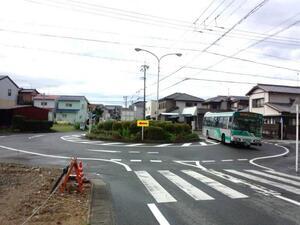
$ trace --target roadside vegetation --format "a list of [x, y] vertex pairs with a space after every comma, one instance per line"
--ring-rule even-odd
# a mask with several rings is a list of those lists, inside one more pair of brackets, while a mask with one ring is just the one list
[[80, 127], [79, 123], [74, 125], [67, 122], [58, 122], [54, 123], [51, 129], [52, 131], [57, 132], [70, 132], [75, 131], [80, 129]]
[[[190, 126], [186, 124], [182, 123], [177, 123], [158, 121], [150, 121], [150, 126], [144, 128], [144, 142], [163, 142], [172, 143], [177, 142], [196, 141], [200, 140], [197, 134], [193, 133]], [[110, 140], [132, 142], [137, 142], [141, 141], [142, 131], [141, 127], [137, 127], [136, 121], [107, 121], [103, 122], [99, 122], [97, 125], [93, 126], [91, 133], [86, 136], [91, 139]]]
[[14, 116], [12, 120], [12, 122], [11, 131], [16, 132], [48, 132], [52, 126], [53, 124], [53, 122], [49, 121], [33, 120], [29, 120], [27, 119], [23, 116]]

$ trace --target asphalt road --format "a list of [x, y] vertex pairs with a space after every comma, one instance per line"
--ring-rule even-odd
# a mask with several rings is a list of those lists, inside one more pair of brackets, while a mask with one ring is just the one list
[[[286, 148], [267, 143], [260, 147], [255, 147], [248, 149], [239, 148], [228, 145], [222, 145], [210, 140], [204, 140], [200, 142], [170, 145], [100, 142], [87, 140], [79, 133], [52, 133], [48, 134], [27, 134], [4, 136], [0, 136], [0, 160], [4, 161], [43, 165], [57, 166], [61, 167], [67, 165], [70, 157], [77, 157], [83, 159], [85, 172], [100, 177], [110, 185], [115, 213], [116, 225], [155, 225], [159, 224], [168, 225], [196, 225], [291, 225], [300, 224], [300, 176], [293, 172], [294, 164], [294, 149], [292, 145], [286, 144]], [[259, 158], [278, 155], [273, 158]]]

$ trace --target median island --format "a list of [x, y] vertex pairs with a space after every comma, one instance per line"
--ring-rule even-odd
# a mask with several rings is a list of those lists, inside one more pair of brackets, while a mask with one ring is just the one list
[[[172, 143], [189, 142], [198, 141], [199, 139], [198, 135], [192, 132], [191, 126], [187, 124], [183, 123], [174, 123], [167, 121], [149, 121], [149, 127], [144, 127], [144, 138], [143, 142], [154, 143]], [[85, 136], [90, 139], [103, 140], [117, 141], [132, 142], [142, 142], [142, 128], [137, 126], [137, 121], [110, 121], [100, 122], [96, 125], [93, 126], [90, 133]]]

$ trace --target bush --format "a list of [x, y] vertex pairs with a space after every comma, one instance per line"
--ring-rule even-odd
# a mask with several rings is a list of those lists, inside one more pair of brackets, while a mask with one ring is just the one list
[[189, 134], [188, 134], [184, 136], [184, 140], [189, 141], [193, 141], [191, 142], [195, 141], [199, 141], [199, 136], [195, 133], [191, 133]]
[[81, 123], [77, 122], [74, 124], [74, 128], [78, 130], [80, 130], [80, 124]]
[[113, 122], [112, 120], [108, 120], [108, 121], [103, 122], [103, 129], [107, 131], [111, 131], [112, 130]]
[[134, 134], [134, 135], [138, 133], [140, 130], [141, 132], [141, 127], [137, 127], [137, 121], [133, 121], [130, 123], [129, 130], [130, 134]]
[[115, 120], [112, 124], [112, 129], [113, 131], [117, 131], [121, 132], [123, 125], [122, 127], [122, 122], [116, 121]]
[[145, 134], [145, 139], [152, 140], [164, 140], [166, 135], [166, 132], [162, 129], [164, 128], [158, 127], [147, 127], [145, 130], [144, 136]]
[[12, 129], [15, 129], [22, 130], [24, 126], [25, 118], [24, 116], [17, 115], [13, 117], [12, 120]]

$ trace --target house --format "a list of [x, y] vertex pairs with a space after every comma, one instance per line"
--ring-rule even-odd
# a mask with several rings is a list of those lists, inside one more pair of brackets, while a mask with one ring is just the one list
[[18, 105], [33, 105], [33, 98], [39, 94], [39, 92], [35, 89], [25, 89], [21, 88], [19, 91], [18, 96]]
[[246, 96], [224, 96], [218, 95], [218, 96], [210, 98], [206, 100], [202, 103], [203, 106], [210, 111], [216, 112], [217, 111], [236, 111], [245, 110], [248, 106], [249, 102], [249, 98]]
[[281, 123], [282, 125], [284, 138], [295, 138], [295, 127], [296, 123], [295, 108], [295, 103], [300, 101], [300, 87], [292, 86], [275, 85], [263, 84], [256, 84], [247, 94], [249, 97], [249, 112], [259, 113], [264, 116], [264, 121], [263, 132], [264, 136], [276, 138], [281, 138]]
[[184, 117], [181, 115], [184, 109], [184, 108], [196, 106], [197, 108], [201, 108], [204, 101], [202, 98], [200, 98], [184, 93], [174, 93], [159, 100], [159, 118], [162, 120], [170, 120], [182, 122], [184, 121]]
[[124, 121], [132, 121], [136, 118], [134, 117], [135, 113], [134, 110], [131, 108], [122, 108], [121, 113], [121, 120]]
[[152, 100], [148, 101], [146, 103], [146, 118], [149, 119], [154, 119], [156, 118], [157, 102], [158, 101]]
[[88, 105], [89, 103], [87, 99], [83, 96], [59, 96], [57, 100], [56, 117], [56, 121], [64, 121], [68, 122], [72, 124], [77, 123], [85, 123], [88, 119]]
[[122, 119], [121, 118], [121, 114], [122, 106], [118, 105], [105, 105], [105, 107], [108, 111], [109, 117], [109, 119], [118, 120]]
[[18, 85], [8, 76], [1, 76], [0, 74], [0, 107], [10, 107], [15, 106], [17, 105], [17, 101], [19, 89]]
[[50, 121], [54, 121], [56, 116], [56, 110], [57, 100], [59, 96], [55, 95], [51, 95], [39, 94], [37, 96], [33, 97], [33, 105], [36, 107], [41, 108], [48, 109], [49, 113], [48, 116], [48, 120]]

